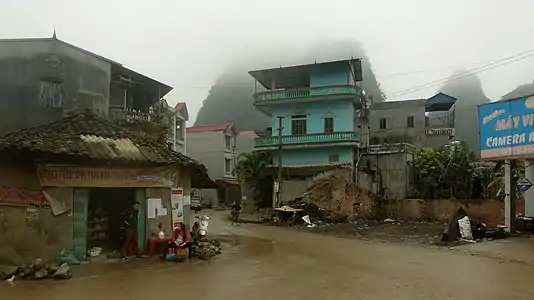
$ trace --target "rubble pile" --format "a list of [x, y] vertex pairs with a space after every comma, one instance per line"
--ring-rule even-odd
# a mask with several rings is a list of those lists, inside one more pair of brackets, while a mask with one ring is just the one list
[[293, 203], [289, 205], [293, 207], [297, 205], [304, 209], [304, 214], [308, 214], [312, 220], [319, 220], [329, 223], [336, 223], [350, 221], [361, 218], [366, 218], [371, 215], [372, 207], [372, 201], [368, 192], [360, 188], [354, 183], [339, 174], [334, 174], [329, 177], [325, 178], [320, 181], [315, 182], [313, 186], [298, 200], [301, 204]]
[[51, 278], [60, 280], [72, 278], [72, 271], [68, 264], [64, 263], [58, 266], [55, 262], [47, 262], [41, 258], [37, 258], [27, 265], [18, 266], [0, 267], [0, 280], [12, 281], [16, 279], [32, 279], [39, 280], [47, 278]]
[[221, 254], [221, 244], [219, 240], [215, 239], [207, 239], [203, 241], [200, 241], [194, 245], [193, 246], [193, 257], [203, 260], [208, 260], [217, 255]]

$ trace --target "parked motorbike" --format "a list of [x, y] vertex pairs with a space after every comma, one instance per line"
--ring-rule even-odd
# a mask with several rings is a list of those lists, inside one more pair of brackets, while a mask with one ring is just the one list
[[192, 229], [193, 235], [197, 238], [195, 239], [200, 239], [207, 236], [208, 232], [208, 228], [209, 224], [208, 221], [211, 218], [205, 215], [200, 215], [202, 216], [196, 216], [195, 218], [199, 220], [195, 222]]

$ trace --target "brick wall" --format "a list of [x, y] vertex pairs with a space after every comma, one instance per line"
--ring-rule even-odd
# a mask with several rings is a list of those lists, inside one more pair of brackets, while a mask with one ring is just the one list
[[[454, 199], [440, 199], [432, 200], [410, 199], [404, 199], [391, 204], [391, 209], [390, 211], [392, 216], [402, 220], [422, 220], [429, 219], [448, 222], [460, 206], [464, 208], [472, 220], [485, 223], [490, 227], [495, 226], [500, 224], [504, 224], [504, 201], [496, 199], [472, 199], [468, 200]], [[524, 200], [519, 198], [516, 202], [516, 209], [517, 213], [524, 214]]]

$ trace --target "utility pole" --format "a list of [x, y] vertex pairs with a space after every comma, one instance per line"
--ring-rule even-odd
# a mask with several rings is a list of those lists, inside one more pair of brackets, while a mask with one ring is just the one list
[[515, 218], [516, 220], [515, 211], [516, 207], [515, 206], [517, 192], [516, 179], [517, 181], [516, 161], [513, 159], [505, 161], [505, 220], [506, 230], [511, 233], [515, 233]]
[[517, 184], [518, 174], [516, 169], [517, 163], [515, 159], [511, 159], [510, 162], [510, 179], [509, 206], [510, 204], [509, 214], [508, 218], [510, 218], [510, 233], [515, 234], [516, 208], [517, 189], [518, 191]]
[[282, 178], [282, 132], [283, 128], [282, 126], [284, 117], [282, 116], [278, 116], [278, 155], [278, 172], [276, 188], [276, 199], [274, 199], [273, 204], [273, 208], [276, 208], [278, 204], [279, 204], [281, 200]]

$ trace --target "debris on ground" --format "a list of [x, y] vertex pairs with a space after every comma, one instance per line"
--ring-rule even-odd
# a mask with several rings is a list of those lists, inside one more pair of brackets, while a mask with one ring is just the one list
[[59, 265], [63, 265], [61, 264], [66, 263], [70, 265], [77, 265], [81, 264], [75, 253], [66, 249], [63, 249], [56, 257], [56, 263]]
[[441, 242], [450, 244], [459, 242], [466, 243], [475, 243], [478, 241], [485, 241], [495, 239], [507, 238], [504, 226], [498, 226], [495, 228], [487, 228], [486, 224], [471, 220], [464, 209], [461, 206], [451, 219], [441, 236]]
[[221, 244], [219, 240], [217, 239], [204, 239], [206, 240], [202, 240], [197, 243], [193, 245], [193, 257], [198, 258], [202, 260], [208, 260], [217, 255], [221, 254]]
[[443, 224], [439, 222], [402, 222], [398, 221], [394, 222], [388, 222], [368, 220], [360, 220], [356, 222], [332, 224], [320, 224], [314, 228], [306, 228], [304, 225], [300, 228], [316, 233], [332, 235], [344, 238], [355, 238], [365, 240], [375, 240], [387, 242], [398, 242], [406, 244], [427, 245], [435, 245], [439, 238], [443, 228]]
[[59, 268], [55, 262], [48, 262], [40, 258], [35, 258], [30, 264], [18, 266], [0, 266], [0, 280], [10, 282], [12, 282], [18, 279], [28, 279], [41, 280], [46, 278], [63, 279], [68, 279], [72, 278], [72, 272], [68, 264], [64, 262]]

